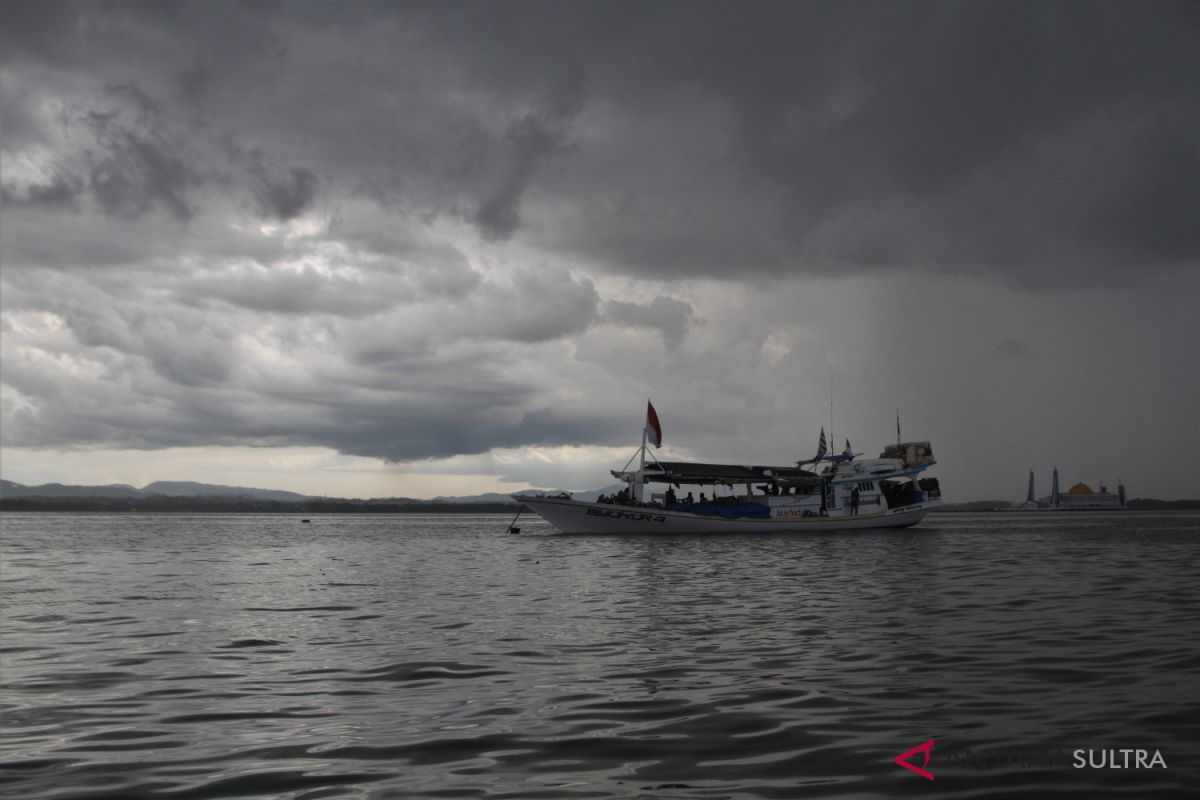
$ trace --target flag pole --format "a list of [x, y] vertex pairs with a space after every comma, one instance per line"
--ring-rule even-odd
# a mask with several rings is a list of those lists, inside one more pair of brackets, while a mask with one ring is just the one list
[[648, 433], [644, 425], [642, 433], [642, 440], [640, 450], [640, 456], [639, 469], [637, 475], [637, 484], [635, 492], [631, 493], [636, 501], [640, 503], [643, 499], [644, 470], [646, 461], [646, 448]]

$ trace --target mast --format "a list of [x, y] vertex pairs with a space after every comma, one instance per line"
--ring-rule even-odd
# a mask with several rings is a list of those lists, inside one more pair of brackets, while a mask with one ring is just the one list
[[643, 501], [644, 471], [646, 460], [646, 446], [648, 437], [648, 433], [645, 427], [643, 427], [641, 444], [639, 452], [639, 468], [636, 474], [636, 488], [631, 487], [631, 498], [640, 503]]

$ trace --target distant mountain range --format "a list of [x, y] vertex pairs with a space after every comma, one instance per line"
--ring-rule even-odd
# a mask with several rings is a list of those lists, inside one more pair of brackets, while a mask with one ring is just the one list
[[97, 497], [116, 498], [175, 497], [238, 497], [287, 502], [301, 502], [317, 498], [293, 492], [182, 481], [157, 481], [140, 488], [125, 484], [114, 484], [94, 486], [53, 483], [34, 486], [27, 486], [6, 480], [0, 480], [0, 498], [33, 497]]
[[[198, 498], [242, 498], [287, 503], [300, 503], [323, 500], [336, 500], [340, 498], [308, 495], [286, 491], [210, 484], [185, 481], [156, 481], [140, 488], [125, 484], [93, 485], [67, 485], [56, 483], [28, 486], [0, 479], [0, 499], [21, 498], [142, 498], [161, 497]], [[427, 500], [402, 497], [375, 498], [360, 502], [385, 505], [428, 503], [453, 505], [514, 503], [509, 495], [500, 493], [486, 493], [481, 495], [463, 496], [442, 496]], [[593, 501], [601, 494], [615, 491], [620, 487], [610, 486], [600, 490], [574, 493], [573, 496], [580, 500]]]
[[[490, 512], [517, 507], [510, 495], [498, 493], [464, 496], [441, 496], [430, 499], [399, 497], [375, 498], [363, 500], [309, 495], [286, 491], [179, 481], [157, 481], [140, 488], [125, 484], [91, 485], [66, 485], [58, 483], [28, 486], [0, 479], [0, 510], [41, 510], [84, 509], [109, 510], [126, 507], [122, 500], [140, 501], [136, 506], [169, 510], [253, 510], [267, 507], [281, 511], [323, 510], [368, 512], [398, 510], [441, 512], [477, 510]], [[1167, 501], [1145, 498], [1129, 499], [1128, 508], [1138, 510], [1200, 510], [1200, 499]], [[1015, 505], [1006, 501], [992, 500], [942, 505], [938, 512], [1006, 510]], [[600, 495], [614, 493], [623, 487], [620, 483], [597, 490], [571, 493], [575, 499], [592, 502]], [[551, 494], [559, 493], [553, 490], [532, 490]]]

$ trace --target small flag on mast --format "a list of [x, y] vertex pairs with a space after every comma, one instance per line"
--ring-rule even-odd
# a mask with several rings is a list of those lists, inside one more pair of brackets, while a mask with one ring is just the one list
[[648, 400], [647, 417], [645, 431], [647, 437], [647, 441], [653, 444], [656, 448], [661, 447], [662, 439], [662, 429], [656, 412], [652, 404]]
[[849, 440], [847, 438], [844, 452], [843, 450], [843, 455], [848, 457], [853, 456], [853, 454]]
[[825, 433], [823, 427], [821, 429], [817, 454], [813, 460], [818, 461], [825, 457], [827, 451], [827, 445]]

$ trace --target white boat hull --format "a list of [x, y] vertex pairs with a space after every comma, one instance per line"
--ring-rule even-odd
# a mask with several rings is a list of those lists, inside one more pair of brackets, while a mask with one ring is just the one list
[[729, 518], [643, 507], [583, 502], [564, 498], [515, 496], [514, 498], [544, 518], [564, 533], [588, 533], [611, 534], [619, 533], [652, 534], [729, 533], [739, 532], [768, 533], [814, 532], [906, 527], [919, 523], [930, 510], [941, 503], [937, 499], [889, 510], [857, 515], [796, 517], [780, 519]]

